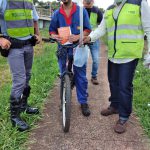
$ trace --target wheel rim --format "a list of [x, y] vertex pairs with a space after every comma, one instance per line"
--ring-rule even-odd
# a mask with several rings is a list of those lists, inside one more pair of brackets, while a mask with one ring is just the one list
[[64, 83], [63, 92], [63, 101], [62, 105], [63, 117], [63, 125], [65, 128], [66, 122], [66, 95], [65, 97], [66, 91], [66, 87]]

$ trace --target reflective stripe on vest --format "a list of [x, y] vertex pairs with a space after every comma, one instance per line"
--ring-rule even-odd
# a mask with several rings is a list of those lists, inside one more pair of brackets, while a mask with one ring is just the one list
[[7, 32], [9, 36], [16, 38], [29, 36], [34, 34], [33, 19], [32, 13], [33, 7], [33, 5], [32, 0], [8, 0], [7, 8], [4, 15], [7, 27]]
[[[131, 39], [135, 40], [133, 39], [139, 39], [143, 40], [144, 36], [145, 35], [129, 35], [125, 34], [127, 35], [117, 35], [116, 38], [118, 40], [122, 39], [126, 39], [133, 40]], [[109, 35], [108, 40], [114, 40], [114, 36], [110, 36]]]
[[140, 10], [140, 6], [126, 3], [123, 7], [118, 17], [118, 20], [116, 20], [116, 24], [115, 25], [115, 21], [113, 18], [113, 13], [114, 9], [107, 10], [105, 17], [107, 30], [108, 36], [108, 50], [109, 48], [108, 54], [109, 58], [113, 58], [111, 57], [118, 58], [141, 58], [144, 44], [144, 34], [141, 21]]
[[91, 12], [90, 15], [90, 23], [92, 27], [92, 29], [96, 28], [97, 26], [97, 20], [98, 16], [97, 13]]
[[[125, 30], [123, 29], [127, 30], [125, 29], [134, 30], [142, 30], [142, 26], [140, 25], [141, 26], [135, 25], [131, 25], [125, 24], [123, 25], [119, 25], [117, 26], [117, 30]], [[115, 30], [115, 26], [112, 27], [107, 29], [108, 32], [111, 32]]]

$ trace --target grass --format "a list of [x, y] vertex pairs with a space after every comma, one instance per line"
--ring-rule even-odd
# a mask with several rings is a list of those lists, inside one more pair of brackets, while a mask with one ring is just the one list
[[[30, 101], [30, 104], [37, 106], [42, 111], [43, 106], [50, 89], [52, 89], [58, 72], [57, 60], [55, 54], [56, 45], [51, 43], [51, 47], [49, 44], [43, 44], [36, 47], [35, 53], [35, 57], [32, 72], [32, 78], [30, 84], [32, 88], [32, 89], [29, 101]], [[0, 87], [0, 140], [0, 150], [21, 150], [26, 149], [25, 147], [25, 143], [29, 135], [29, 132], [25, 132], [21, 133], [15, 128], [12, 128], [11, 123], [9, 117], [9, 98], [11, 87], [11, 81], [9, 73], [8, 74], [8, 65], [6, 59], [2, 58], [0, 58], [0, 67], [2, 68], [0, 72], [0, 75], [5, 77], [3, 78], [5, 79], [2, 83], [4, 84]], [[22, 114], [23, 119], [24, 119], [30, 124], [31, 128], [35, 128], [35, 124], [41, 117], [41, 115], [30, 116], [26, 114]], [[4, 72], [7, 72], [6, 75], [9, 77], [3, 76]], [[41, 47], [42, 51], [38, 48]], [[6, 78], [8, 78], [7, 82], [6, 82]], [[40, 50], [39, 52], [36, 51]]]
[[[48, 94], [50, 89], [53, 88], [54, 83], [58, 72], [57, 59], [56, 61], [55, 53], [56, 45], [52, 44], [51, 45], [47, 44], [41, 44], [35, 48], [35, 57], [33, 66], [31, 83], [32, 91], [30, 97], [30, 104], [38, 106], [42, 110], [45, 100]], [[0, 57], [0, 76], [2, 80], [0, 82], [0, 150], [26, 150], [25, 146], [25, 142], [28, 140], [29, 132], [19, 133], [16, 128], [12, 128], [9, 118], [9, 98], [11, 87], [11, 82], [9, 70], [8, 65], [6, 59]], [[140, 60], [135, 76], [134, 83], [134, 110], [138, 116], [143, 127], [146, 133], [150, 136], [150, 109], [147, 105], [150, 101], [150, 70], [145, 69], [142, 64], [142, 60]], [[30, 125], [33, 129], [35, 127], [35, 123], [41, 118], [41, 115], [33, 116], [29, 117], [28, 115], [24, 114], [22, 116]], [[42, 32], [43, 37], [48, 36], [47, 31]]]
[[150, 106], [149, 108], [148, 103], [150, 103], [150, 70], [144, 68], [142, 60], [140, 60], [135, 74], [134, 85], [134, 99], [133, 97], [134, 110], [139, 118], [139, 119], [141, 123], [144, 128], [144, 130], [149, 137], [150, 139]]

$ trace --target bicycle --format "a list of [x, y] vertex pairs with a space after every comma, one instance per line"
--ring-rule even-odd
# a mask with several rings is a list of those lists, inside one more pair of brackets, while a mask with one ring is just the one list
[[[73, 59], [67, 59], [67, 66], [65, 71], [64, 71], [60, 77], [60, 95], [61, 103], [62, 119], [62, 127], [64, 132], [69, 132], [70, 125], [71, 111], [71, 102], [72, 94], [72, 90], [74, 86], [74, 75], [72, 71]], [[79, 44], [79, 42], [73, 43], [74, 44], [63, 45], [59, 42], [56, 40], [51, 38], [49, 39], [42, 38], [43, 41], [52, 43], [56, 42], [57, 43], [59, 48], [58, 49], [56, 53], [57, 57], [59, 57], [65, 54], [67, 49], [70, 48], [76, 48]]]

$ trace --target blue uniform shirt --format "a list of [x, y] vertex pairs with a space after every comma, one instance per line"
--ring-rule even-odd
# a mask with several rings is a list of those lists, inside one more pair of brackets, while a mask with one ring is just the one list
[[[63, 27], [70, 26], [71, 30], [71, 33], [76, 35], [79, 34], [80, 34], [80, 19], [79, 6], [78, 6], [74, 3], [73, 2], [73, 6], [69, 17], [67, 17], [65, 12], [62, 6], [61, 5], [60, 9], [56, 10], [53, 15], [52, 18], [52, 19], [50, 23], [49, 32], [51, 34], [56, 34], [58, 33], [57, 30], [59, 27]], [[83, 27], [84, 31], [86, 31], [90, 33], [91, 32], [91, 28], [89, 19], [87, 11], [84, 8], [83, 13]]]
[[[8, 34], [7, 35], [7, 30], [6, 23], [4, 19], [4, 15], [6, 8], [7, 4], [7, 0], [0, 0], [0, 22], [1, 30], [2, 34], [7, 36]], [[33, 5], [33, 19], [34, 21], [38, 21], [39, 18], [35, 8]], [[31, 38], [31, 36], [26, 36], [28, 37], [19, 38], [17, 39], [25, 40]]]

